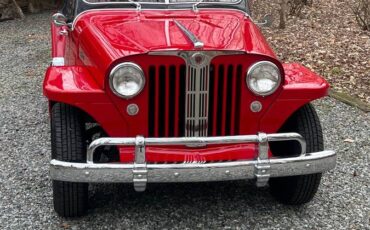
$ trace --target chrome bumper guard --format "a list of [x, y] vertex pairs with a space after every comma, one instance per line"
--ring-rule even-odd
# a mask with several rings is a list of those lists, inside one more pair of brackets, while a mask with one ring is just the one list
[[[302, 136], [296, 133], [268, 134], [260, 133], [256, 135], [233, 136], [219, 137], [196, 137], [174, 138], [145, 138], [141, 136], [134, 138], [101, 138], [94, 141], [90, 144], [87, 153], [87, 163], [75, 163], [60, 161], [53, 159], [51, 162], [50, 172], [52, 180], [75, 182], [98, 183], [122, 183], [133, 182], [136, 191], [144, 191], [148, 182], [191, 182], [220, 181], [250, 179], [256, 178], [256, 182], [257, 186], [266, 186], [270, 177], [279, 177], [310, 174], [327, 171], [334, 168], [336, 164], [336, 153], [333, 151], [324, 151], [312, 153], [306, 153], [306, 144]], [[258, 157], [253, 160], [249, 160], [215, 163], [191, 163], [169, 164], [147, 164], [145, 150], [145, 146], [164, 146], [173, 145], [200, 146], [218, 144], [236, 144], [239, 143], [258, 143]], [[133, 164], [93, 163], [93, 156], [96, 149], [101, 146], [117, 146], [135, 146], [135, 159]], [[269, 142], [282, 141], [288, 141], [290, 140], [298, 141], [301, 146], [301, 151], [300, 155], [296, 157], [278, 158], [268, 158]]]

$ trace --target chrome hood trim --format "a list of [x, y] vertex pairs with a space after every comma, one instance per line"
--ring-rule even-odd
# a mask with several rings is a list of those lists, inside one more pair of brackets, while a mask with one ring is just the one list
[[186, 27], [176, 20], [174, 20], [174, 22], [179, 28], [187, 37], [193, 44], [195, 49], [203, 49], [204, 45], [204, 43], [197, 38], [193, 33], [189, 31]]

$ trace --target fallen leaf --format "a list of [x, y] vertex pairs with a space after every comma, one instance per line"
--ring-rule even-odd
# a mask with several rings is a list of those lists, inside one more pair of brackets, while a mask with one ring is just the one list
[[61, 226], [63, 229], [70, 229], [71, 226], [67, 223], [62, 223]]
[[344, 142], [350, 143], [354, 143], [355, 141], [355, 140], [347, 138], [347, 139], [344, 140]]

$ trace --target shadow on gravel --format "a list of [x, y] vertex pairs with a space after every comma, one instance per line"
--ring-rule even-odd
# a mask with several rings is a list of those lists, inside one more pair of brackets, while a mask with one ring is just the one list
[[193, 216], [210, 214], [207, 217], [217, 217], [217, 212], [228, 212], [244, 210], [261, 216], [270, 215], [272, 210], [278, 208], [298, 210], [305, 207], [284, 206], [280, 204], [271, 197], [268, 188], [256, 188], [253, 181], [236, 181], [232, 182], [191, 183], [159, 184], [148, 184], [147, 190], [142, 193], [135, 192], [132, 184], [95, 184], [90, 186], [90, 215], [103, 214], [103, 212], [108, 215], [124, 215], [121, 213], [130, 213], [130, 215], [140, 215], [144, 211], [146, 217], [151, 216], [155, 219], [156, 215], [161, 215], [164, 210], [176, 212], [179, 214]]
[[91, 186], [91, 193], [90, 202], [92, 207], [99, 208], [112, 205], [124, 206], [125, 209], [131, 206], [136, 206], [140, 204], [151, 205], [156, 205], [160, 203], [164, 205], [196, 205], [199, 201], [204, 202], [225, 201], [235, 201], [235, 199], [243, 199], [239, 201], [247, 202], [249, 200], [263, 199], [261, 197], [265, 196], [271, 198], [266, 188], [259, 189], [254, 186], [252, 181], [249, 182], [241, 181], [235, 182], [221, 182], [199, 183], [172, 183], [168, 184], [164, 183], [148, 184], [147, 190], [143, 193], [135, 192], [132, 184], [95, 184]]

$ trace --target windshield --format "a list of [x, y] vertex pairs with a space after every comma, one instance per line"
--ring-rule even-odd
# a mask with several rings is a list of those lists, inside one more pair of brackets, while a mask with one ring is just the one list
[[[139, 0], [134, 2], [145, 3], [186, 3], [195, 3], [201, 1], [199, 0]], [[118, 3], [131, 2], [128, 0], [127, 1], [121, 0], [85, 0], [86, 2], [91, 3]], [[208, 2], [217, 3], [215, 2], [222, 3], [232, 3], [240, 1], [238, 0], [204, 0], [200, 2]]]
[[78, 15], [88, 10], [129, 8], [134, 8], [144, 10], [159, 9], [168, 10], [185, 9], [202, 10], [202, 8], [236, 9], [250, 13], [247, 6], [249, 0], [64, 0], [64, 5], [62, 11], [69, 21], [71, 21]]

